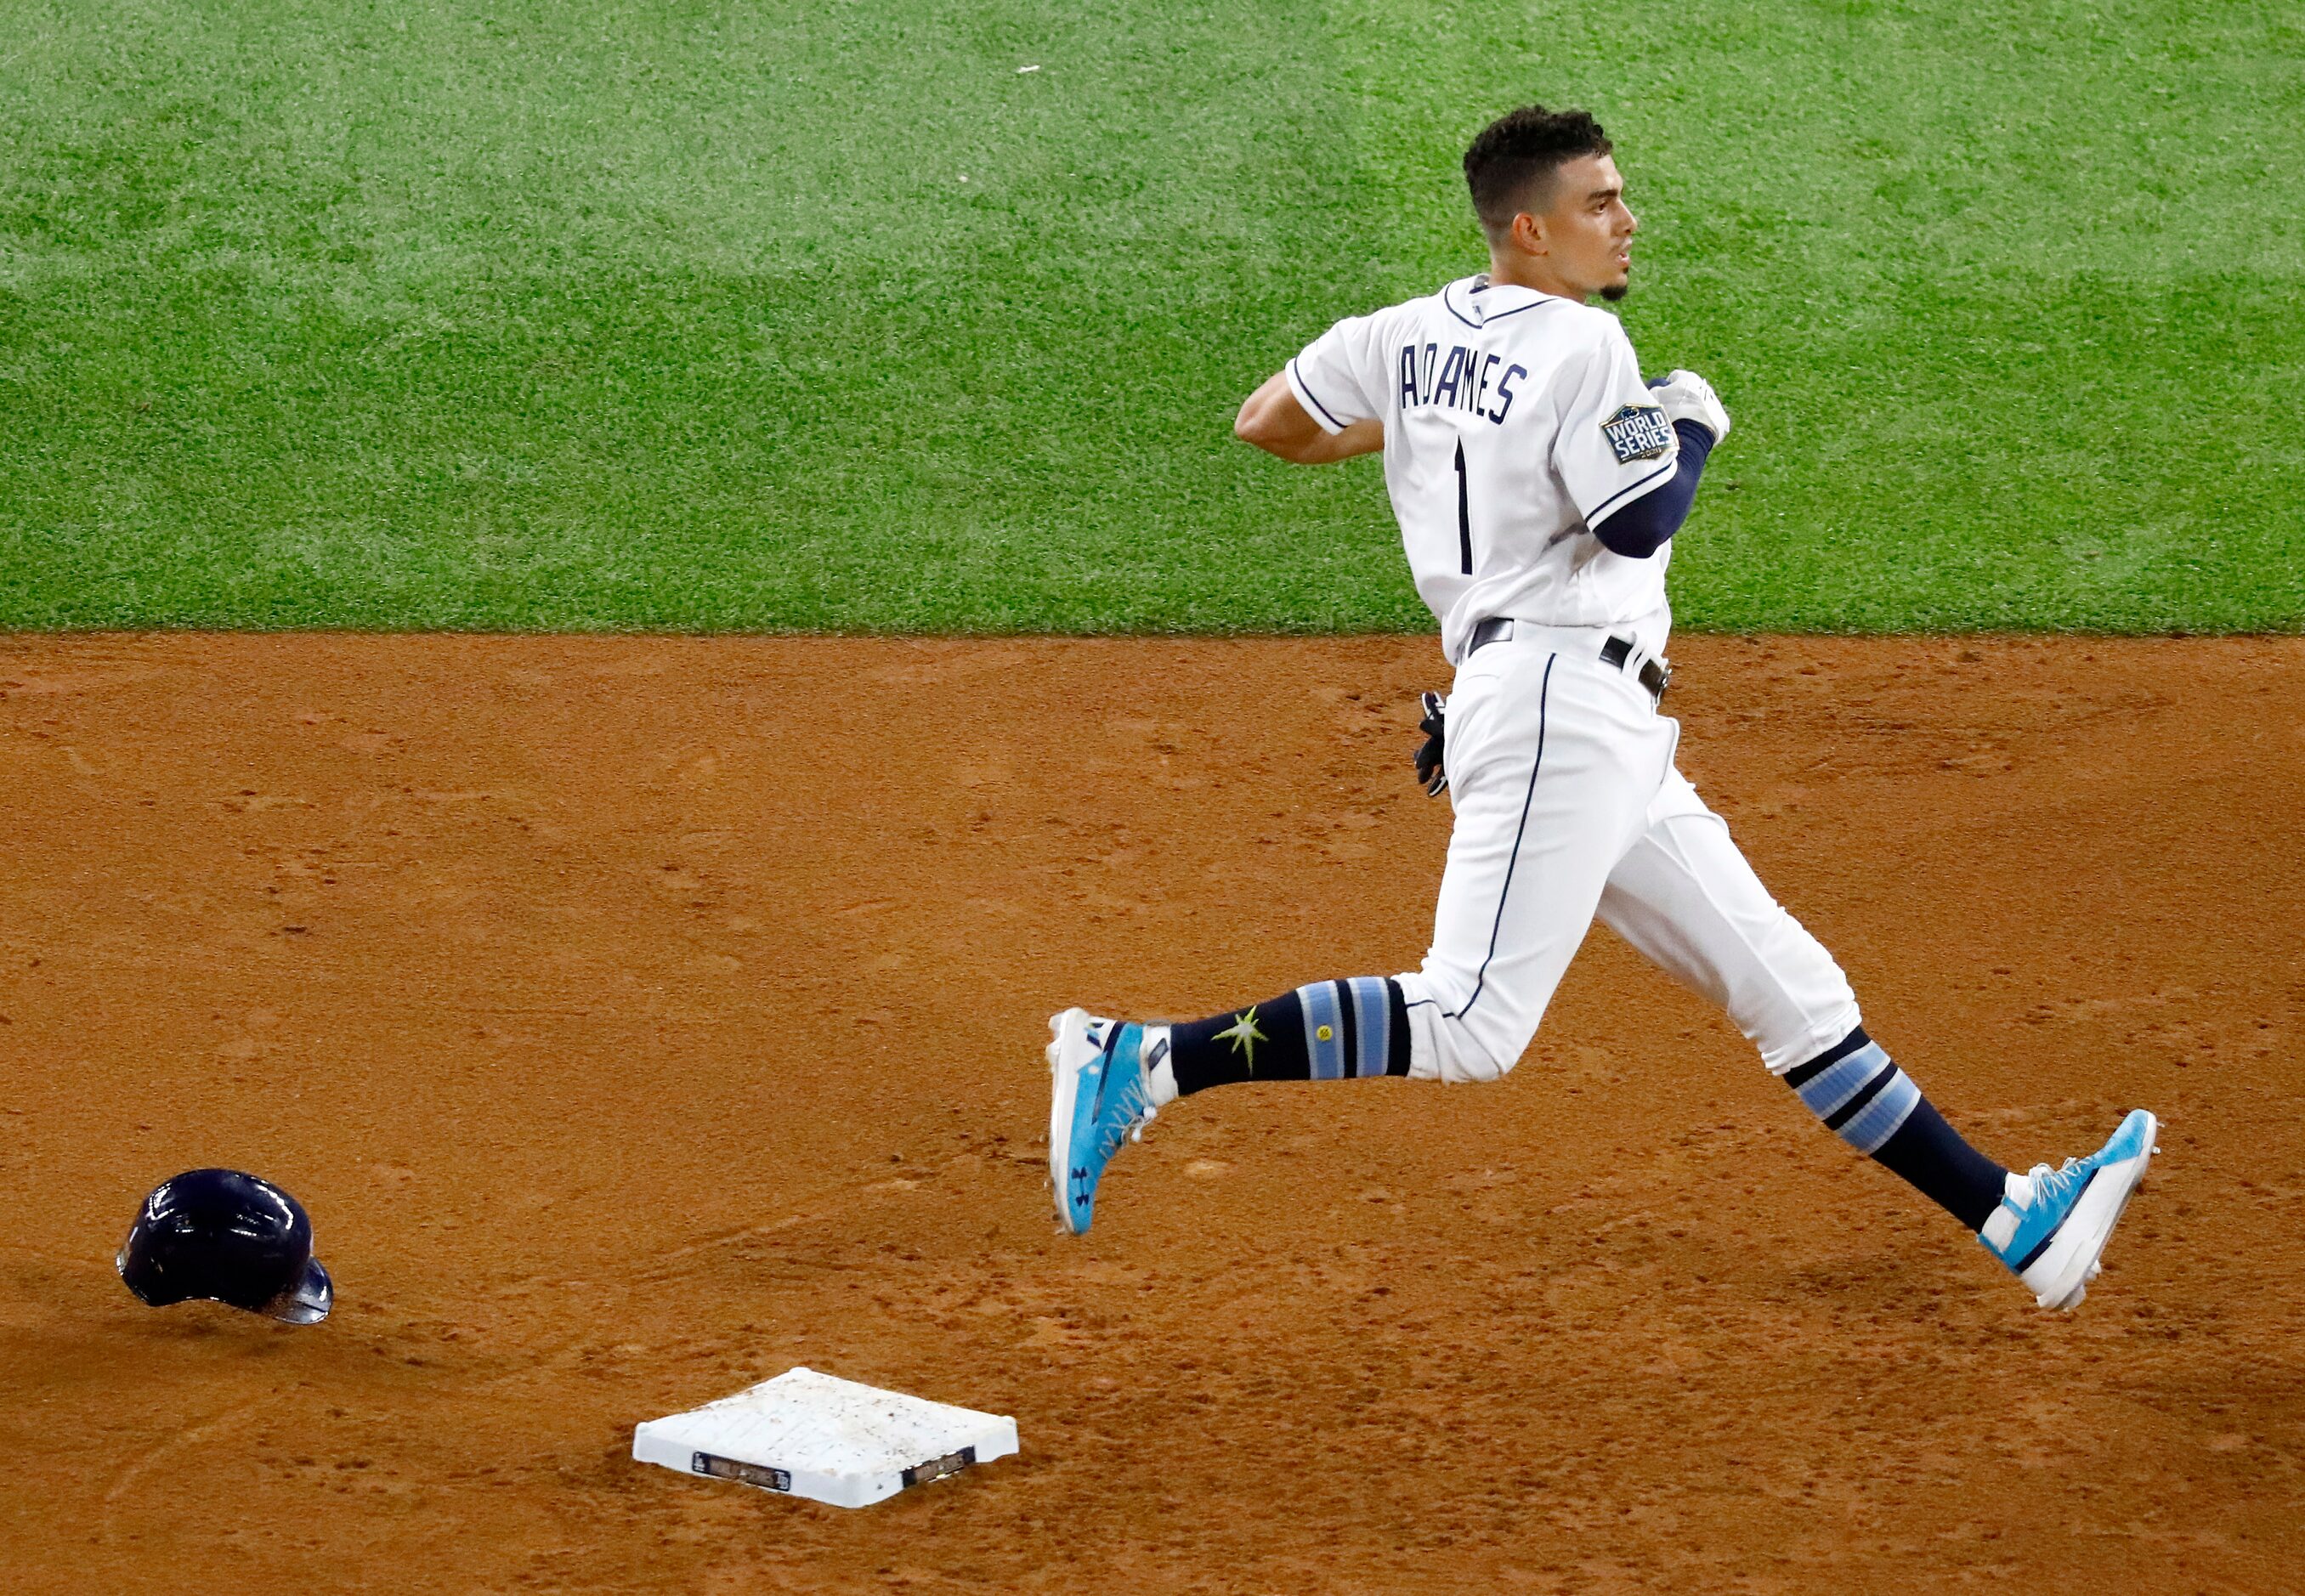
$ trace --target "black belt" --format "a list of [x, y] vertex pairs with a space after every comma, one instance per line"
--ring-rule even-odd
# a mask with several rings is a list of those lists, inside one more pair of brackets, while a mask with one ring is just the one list
[[[1670, 665], [1654, 657], [1645, 657], [1637, 673], [1637, 680], [1654, 700], [1661, 700], [1671, 681]], [[1493, 617], [1477, 624], [1472, 633], [1467, 656], [1492, 642], [1510, 639], [1514, 631], [1514, 621], [1508, 617]], [[1637, 647], [1631, 640], [1620, 635], [1611, 635], [1600, 649], [1598, 658], [1603, 664], [1622, 670]]]

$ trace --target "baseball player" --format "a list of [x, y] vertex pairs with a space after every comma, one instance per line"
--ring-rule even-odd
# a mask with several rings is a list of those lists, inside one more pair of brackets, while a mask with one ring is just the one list
[[1073, 1008], [1052, 1017], [1050, 1162], [1058, 1214], [1073, 1233], [1089, 1229], [1096, 1185], [1114, 1152], [1175, 1098], [1238, 1082], [1397, 1076], [1452, 1082], [1496, 1081], [1515, 1066], [1595, 915], [1650, 961], [1722, 1007], [1809, 1112], [1960, 1219], [2046, 1309], [2077, 1305], [2155, 1145], [2156, 1117], [2132, 1111], [2094, 1155], [2017, 1175], [1970, 1147], [1865, 1029], [1850, 984], [1832, 956], [1769, 893], [1675, 763], [1679, 724], [1660, 713], [1670, 618], [1664, 579], [1671, 544], [1731, 419], [1709, 384], [1686, 369], [1646, 383], [1619, 320], [1590, 302], [1625, 295], [1637, 227], [1604, 132], [1589, 115], [1526, 106], [1484, 128], [1463, 157], [1473, 207], [1489, 246], [1488, 272], [1331, 327], [1246, 400], [1238, 436], [1288, 462], [1317, 465], [1382, 451], [1386, 484], [1419, 592], [1437, 617], [1455, 683], [1446, 701], [1428, 694], [1418, 773], [1452, 798], [1454, 822], [1429, 951], [1416, 972], [1320, 981], [1205, 1020], [1170, 1024], [1124, 1023]]

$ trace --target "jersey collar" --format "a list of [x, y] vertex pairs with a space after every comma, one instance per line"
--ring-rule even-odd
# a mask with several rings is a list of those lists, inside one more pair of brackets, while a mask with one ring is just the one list
[[1484, 273], [1450, 284], [1442, 292], [1443, 304], [1464, 323], [1476, 329], [1494, 321], [1550, 305], [1574, 302], [1518, 284], [1494, 284]]

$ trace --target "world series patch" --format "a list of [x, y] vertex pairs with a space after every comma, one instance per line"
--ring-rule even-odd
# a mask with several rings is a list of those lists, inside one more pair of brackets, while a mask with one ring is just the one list
[[1675, 440], [1673, 431], [1663, 408], [1627, 404], [1600, 424], [1620, 465], [1638, 460], [1661, 458], [1672, 449]]

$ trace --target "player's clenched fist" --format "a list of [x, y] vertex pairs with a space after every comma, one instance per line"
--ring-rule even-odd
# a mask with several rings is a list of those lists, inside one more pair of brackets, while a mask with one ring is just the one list
[[1675, 369], [1662, 378], [1651, 380], [1649, 386], [1655, 392], [1669, 420], [1688, 420], [1710, 430], [1716, 445], [1727, 437], [1731, 425], [1729, 415], [1711, 385], [1703, 377], [1685, 369]]

